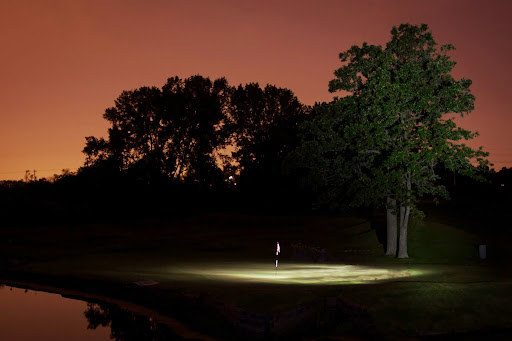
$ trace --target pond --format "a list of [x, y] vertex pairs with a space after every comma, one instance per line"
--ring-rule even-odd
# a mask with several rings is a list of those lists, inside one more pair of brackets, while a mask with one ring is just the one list
[[141, 341], [186, 340], [175, 333], [167, 326], [156, 321], [149, 317], [130, 312], [115, 305], [95, 302], [88, 302], [76, 299], [66, 298], [61, 295], [9, 286], [0, 283], [0, 340], [30, 341], [35, 340], [41, 341], [80, 340], [96, 341], [117, 340], [124, 341], [133, 340]]

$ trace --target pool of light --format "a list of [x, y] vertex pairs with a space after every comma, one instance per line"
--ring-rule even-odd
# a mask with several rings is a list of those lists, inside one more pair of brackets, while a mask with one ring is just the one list
[[168, 270], [176, 276], [184, 279], [195, 280], [207, 279], [211, 280], [290, 284], [317, 284], [321, 285], [370, 283], [374, 282], [397, 279], [414, 276], [421, 274], [418, 270], [399, 268], [382, 268], [356, 265], [334, 264], [282, 264], [276, 269], [272, 263], [217, 263], [215, 264], [187, 265], [176, 266]]

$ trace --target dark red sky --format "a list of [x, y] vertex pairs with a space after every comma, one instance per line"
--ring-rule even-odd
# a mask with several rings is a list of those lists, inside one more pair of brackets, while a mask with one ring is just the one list
[[389, 39], [391, 26], [408, 22], [414, 24], [427, 23], [438, 43], [451, 43], [457, 47], [452, 57], [458, 63], [454, 71], [456, 78], [465, 77], [473, 80], [472, 92], [476, 97], [476, 109], [459, 123], [466, 128], [479, 131], [481, 136], [472, 142], [473, 146], [483, 145], [491, 154], [490, 159], [498, 170], [503, 166], [512, 167], [512, 127], [510, 115], [511, 88], [508, 82], [512, 77], [512, 29], [510, 17], [512, 1], [416, 1], [410, 0], [398, 1], [301, 1], [297, 0], [275, 1], [67, 0], [1, 0], [0, 5], [0, 179], [21, 179], [26, 169], [36, 169], [39, 176], [51, 175], [65, 168], [76, 169], [83, 164], [82, 150], [86, 135], [106, 136], [107, 125], [101, 115], [122, 91], [146, 85], [162, 86], [168, 77], [176, 75], [183, 77], [199, 74], [213, 78], [225, 76], [232, 85], [250, 82], [269, 83], [292, 89], [299, 99], [306, 104], [330, 100], [333, 96], [327, 90], [333, 71], [340, 66], [338, 54], [353, 45], [362, 43], [385, 44]]

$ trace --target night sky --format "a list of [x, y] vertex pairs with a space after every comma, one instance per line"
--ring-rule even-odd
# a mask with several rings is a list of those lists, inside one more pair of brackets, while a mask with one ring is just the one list
[[118, 0], [0, 0], [0, 179], [22, 179], [26, 169], [36, 170], [38, 178], [60, 172], [64, 167], [74, 170], [83, 165], [85, 136], [106, 136], [108, 126], [102, 115], [122, 91], [145, 86], [162, 86], [168, 77], [176, 75], [183, 78], [198, 74], [212, 78], [226, 77], [231, 85], [259, 82], [263, 86], [268, 83], [292, 89], [301, 102], [311, 105], [319, 101], [329, 101], [335, 95], [328, 93], [328, 83], [333, 77], [333, 71], [340, 66], [339, 53], [365, 41], [371, 44], [385, 44], [390, 38], [390, 29], [402, 23], [428, 24], [437, 42], [454, 44], [457, 49], [451, 56], [458, 63], [453, 72], [456, 78], [468, 78], [473, 81], [472, 92], [476, 97], [475, 111], [458, 123], [467, 129], [479, 131], [481, 136], [469, 144], [473, 146], [484, 146], [497, 170], [512, 166], [512, 127], [510, 115], [512, 67], [511, 23], [512, 1], [385, 1], [298, 1], [178, 1], [150, 0], [140, 1]]

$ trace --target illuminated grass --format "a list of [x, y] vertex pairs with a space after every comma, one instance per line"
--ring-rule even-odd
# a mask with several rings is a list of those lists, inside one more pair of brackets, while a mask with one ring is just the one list
[[214, 264], [208, 264], [173, 267], [168, 270], [170, 275], [193, 280], [194, 278], [201, 279], [207, 278], [211, 280], [238, 282], [253, 282], [262, 283], [324, 285], [369, 283], [419, 275], [420, 272], [407, 269], [391, 269], [363, 266], [336, 264], [282, 264], [276, 269], [273, 264], [259, 263], [216, 263]]
[[[400, 333], [404, 335], [510, 327], [511, 305], [510, 239], [500, 239], [498, 244], [486, 239], [490, 258], [482, 262], [474, 245], [482, 241], [479, 237], [444, 224], [422, 221], [410, 226], [410, 259], [404, 260], [383, 256], [383, 247], [370, 223], [351, 218], [323, 217], [304, 218], [274, 217], [208, 216], [162, 226], [147, 223], [142, 226], [100, 225], [4, 230], [4, 234], [15, 240], [9, 245], [0, 228], [0, 259], [15, 256], [24, 261], [16, 270], [68, 278], [93, 278], [122, 285], [144, 280], [156, 280], [158, 289], [194, 295], [204, 295], [247, 311], [266, 314], [283, 311], [332, 296], [366, 307], [378, 330], [384, 333]], [[329, 263], [315, 263], [309, 256], [294, 255], [292, 245], [299, 243], [326, 249]], [[283, 248], [277, 273], [274, 264], [275, 240], [280, 241]]]

